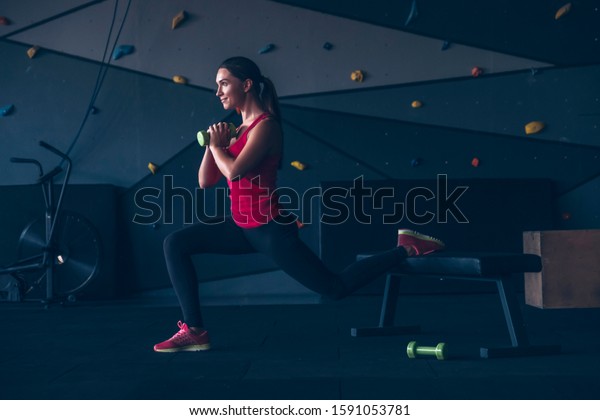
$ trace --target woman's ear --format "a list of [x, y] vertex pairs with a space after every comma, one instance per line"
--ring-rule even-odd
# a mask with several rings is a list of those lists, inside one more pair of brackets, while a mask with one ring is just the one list
[[247, 93], [252, 89], [253, 83], [252, 79], [246, 79], [243, 84], [243, 88], [245, 93]]

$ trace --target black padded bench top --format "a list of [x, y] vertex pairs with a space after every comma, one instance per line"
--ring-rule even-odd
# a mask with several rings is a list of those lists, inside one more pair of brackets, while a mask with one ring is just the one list
[[541, 259], [538, 255], [530, 254], [502, 253], [479, 253], [440, 252], [423, 256], [407, 258], [396, 271], [407, 274], [429, 274], [455, 276], [474, 276], [478, 277], [495, 276], [514, 273], [535, 272], [541, 271], [542, 267]]

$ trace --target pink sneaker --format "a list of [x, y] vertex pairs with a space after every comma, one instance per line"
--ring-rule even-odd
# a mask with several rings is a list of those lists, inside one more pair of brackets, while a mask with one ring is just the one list
[[412, 248], [416, 254], [413, 255], [424, 255], [445, 249], [445, 244], [440, 240], [430, 236], [424, 235], [415, 231], [406, 229], [398, 229], [398, 247], [403, 246], [408, 246]]
[[168, 340], [159, 343], [154, 346], [154, 351], [159, 352], [199, 351], [210, 350], [210, 343], [207, 330], [197, 334], [191, 332], [187, 325], [181, 321], [178, 321], [178, 326], [180, 330]]

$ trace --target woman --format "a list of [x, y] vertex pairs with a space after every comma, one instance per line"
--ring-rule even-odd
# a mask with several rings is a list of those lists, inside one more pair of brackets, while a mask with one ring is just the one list
[[198, 293], [198, 284], [191, 256], [200, 253], [240, 254], [259, 252], [267, 255], [286, 273], [308, 288], [328, 298], [339, 299], [350, 294], [395, 266], [408, 256], [430, 253], [444, 248], [444, 244], [439, 240], [408, 230], [399, 230], [398, 247], [352, 264], [339, 274], [331, 272], [299, 238], [294, 216], [281, 210], [275, 193], [277, 172], [282, 158], [283, 141], [278, 100], [273, 82], [262, 75], [255, 62], [243, 57], [234, 57], [227, 60], [219, 67], [216, 78], [217, 88], [216, 94], [226, 110], [237, 110], [244, 120], [232, 140], [226, 123], [213, 124], [209, 129], [210, 139], [199, 169], [198, 180], [201, 188], [213, 187], [224, 175], [230, 188], [231, 216], [223, 220], [204, 221], [170, 234], [165, 240], [164, 247], [167, 269], [181, 307], [184, 321], [178, 323], [179, 331], [171, 338], [154, 346], [156, 352], [167, 352], [208, 350], [210, 346], [209, 336], [204, 328]]

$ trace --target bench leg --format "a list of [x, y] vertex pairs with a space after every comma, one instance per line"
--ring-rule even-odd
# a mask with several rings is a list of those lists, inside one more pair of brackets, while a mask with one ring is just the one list
[[509, 332], [511, 343], [513, 347], [524, 346], [528, 346], [529, 344], [525, 325], [519, 303], [517, 299], [514, 284], [510, 279], [504, 277], [496, 280], [497, 289], [500, 296], [503, 311]]
[[560, 352], [560, 346], [555, 345], [543, 346], [531, 346], [528, 339], [525, 325], [519, 303], [517, 299], [514, 284], [509, 277], [503, 277], [495, 280], [498, 291], [501, 301], [503, 311], [511, 341], [512, 347], [502, 348], [480, 348], [480, 356], [484, 358], [507, 357], [540, 355], [555, 354]]
[[380, 319], [378, 327], [356, 328], [351, 328], [351, 335], [355, 337], [364, 336], [385, 336], [407, 334], [420, 332], [420, 326], [394, 326], [394, 323], [399, 296], [399, 287], [400, 285], [399, 278], [394, 280], [392, 274], [386, 275], [386, 282], [381, 309]]

